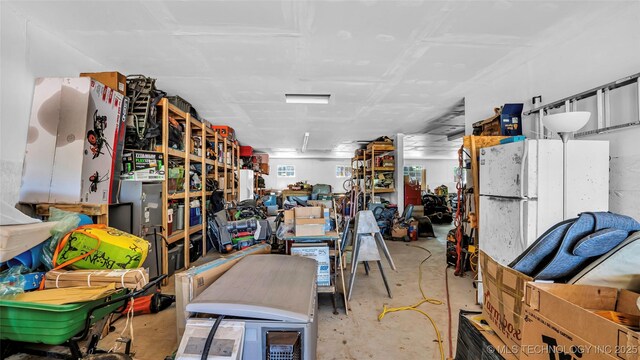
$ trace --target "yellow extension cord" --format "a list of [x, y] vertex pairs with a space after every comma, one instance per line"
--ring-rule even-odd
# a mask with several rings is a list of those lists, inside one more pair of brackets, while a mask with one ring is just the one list
[[423, 247], [415, 245], [407, 245], [427, 251], [429, 254], [419, 265], [419, 275], [418, 279], [420, 291], [422, 295], [422, 299], [417, 303], [411, 306], [388, 308], [384, 304], [383, 311], [378, 315], [378, 320], [381, 321], [387, 313], [403, 311], [416, 311], [426, 316], [431, 323], [436, 333], [441, 357], [441, 360], [445, 359], [443, 344], [440, 332], [435, 322], [432, 317], [422, 310], [417, 308], [426, 302], [433, 305], [442, 305], [445, 303], [437, 299], [427, 298], [422, 288], [422, 266], [431, 256], [431, 252], [427, 249]]

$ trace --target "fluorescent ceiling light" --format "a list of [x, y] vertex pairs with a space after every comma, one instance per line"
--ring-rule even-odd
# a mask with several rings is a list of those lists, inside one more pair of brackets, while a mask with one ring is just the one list
[[286, 103], [291, 104], [328, 104], [329, 102], [330, 94], [285, 94]]
[[303, 146], [302, 144], [301, 152], [304, 153], [306, 151], [308, 143], [309, 137], [309, 132], [306, 132], [303, 139]]

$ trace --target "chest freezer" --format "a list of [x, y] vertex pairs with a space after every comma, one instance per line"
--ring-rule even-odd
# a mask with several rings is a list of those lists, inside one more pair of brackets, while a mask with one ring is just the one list
[[[316, 360], [318, 323], [317, 316], [316, 261], [308, 258], [280, 255], [260, 255], [245, 257], [193, 300], [185, 309], [193, 315], [192, 319], [221, 315], [225, 315], [225, 321], [244, 324], [244, 331], [242, 341], [241, 358], [246, 360], [271, 359], [289, 359]], [[188, 334], [192, 333], [195, 325], [192, 320], [187, 322], [187, 328], [181, 342], [181, 348], [190, 341]], [[214, 341], [219, 338], [217, 334]], [[215, 359], [211, 354], [210, 359]]]

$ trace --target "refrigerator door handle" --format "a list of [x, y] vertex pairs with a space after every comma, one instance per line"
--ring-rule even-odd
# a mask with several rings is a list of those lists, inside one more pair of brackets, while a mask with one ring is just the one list
[[520, 216], [519, 227], [519, 236], [521, 243], [525, 248], [526, 250], [526, 243], [524, 237], [524, 203], [528, 201], [528, 198], [524, 198], [519, 201], [519, 212]]
[[520, 176], [519, 180], [520, 190], [520, 196], [524, 198], [526, 195], [524, 191], [524, 185], [525, 179], [524, 174], [528, 156], [528, 144], [526, 139], [524, 142], [523, 151], [523, 153], [520, 166]]

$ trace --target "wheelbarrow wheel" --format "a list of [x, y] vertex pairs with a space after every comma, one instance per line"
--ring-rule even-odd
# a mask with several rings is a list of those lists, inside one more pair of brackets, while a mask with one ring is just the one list
[[17, 350], [16, 346], [14, 345], [12, 341], [1, 341], [0, 344], [0, 359], [5, 359], [14, 354], [15, 350]]

